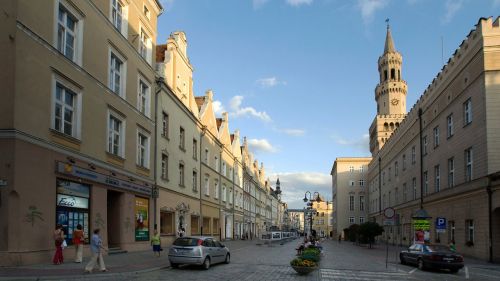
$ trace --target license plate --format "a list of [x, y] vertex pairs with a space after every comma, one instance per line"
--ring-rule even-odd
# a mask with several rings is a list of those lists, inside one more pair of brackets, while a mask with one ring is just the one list
[[453, 258], [446, 258], [446, 257], [442, 259], [445, 261], [452, 261], [455, 259]]

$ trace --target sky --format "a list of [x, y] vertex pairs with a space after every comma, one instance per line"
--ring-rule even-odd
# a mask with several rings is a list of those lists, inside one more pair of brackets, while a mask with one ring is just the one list
[[376, 113], [374, 90], [378, 82], [377, 59], [383, 52], [386, 33], [386, 18], [389, 22], [395, 47], [403, 56], [402, 77], [408, 84], [407, 105], [409, 110], [431, 82], [481, 17], [500, 16], [500, 0], [160, 0], [165, 10], [158, 20], [158, 44], [164, 44], [171, 32], [185, 31], [188, 42], [188, 56], [194, 68], [193, 79], [195, 96], [202, 96], [208, 88], [214, 91], [214, 106], [219, 118], [222, 112], [229, 112], [229, 126], [231, 131], [240, 130], [241, 137], [245, 136], [255, 159], [263, 163], [273, 189], [278, 175], [281, 183], [282, 199], [292, 208], [304, 208], [302, 199], [306, 191], [321, 193], [328, 200], [332, 199], [330, 172], [336, 157], [358, 157], [371, 156], [369, 150], [368, 129]]

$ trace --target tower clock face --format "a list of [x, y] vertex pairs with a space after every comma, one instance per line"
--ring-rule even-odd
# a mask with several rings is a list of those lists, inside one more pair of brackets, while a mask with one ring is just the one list
[[395, 106], [396, 105], [400, 102], [399, 101], [398, 99], [392, 99], [391, 102], [391, 104]]

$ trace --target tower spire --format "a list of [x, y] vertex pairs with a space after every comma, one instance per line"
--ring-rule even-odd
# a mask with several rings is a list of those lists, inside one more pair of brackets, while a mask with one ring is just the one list
[[391, 52], [395, 52], [396, 51], [394, 45], [394, 43], [392, 37], [389, 23], [389, 19], [386, 19], [387, 27], [386, 42], [385, 40], [384, 54]]

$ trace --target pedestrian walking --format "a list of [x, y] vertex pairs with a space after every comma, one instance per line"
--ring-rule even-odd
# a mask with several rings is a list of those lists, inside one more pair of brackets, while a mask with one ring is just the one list
[[449, 247], [450, 251], [455, 252], [456, 252], [456, 248], [455, 241], [453, 240], [451, 240], [450, 244], [449, 242]]
[[75, 263], [81, 263], [83, 258], [83, 249], [84, 239], [84, 235], [81, 224], [78, 224], [76, 228], [73, 232], [73, 237], [72, 241], [75, 246]]
[[105, 249], [102, 244], [102, 240], [99, 234], [100, 230], [99, 229], [95, 229], [92, 236], [91, 243], [91, 249], [92, 255], [91, 259], [85, 268], [85, 273], [91, 273], [97, 264], [98, 262], [99, 264], [99, 269], [103, 272], [108, 271], [105, 266], [102, 254], [103, 251], [106, 251], [106, 247]]
[[153, 251], [159, 258], [162, 250], [161, 247], [161, 240], [160, 235], [156, 229], [154, 230], [154, 234], [151, 239], [151, 244], [153, 248]]
[[63, 251], [62, 253], [64, 238], [65, 238], [63, 228], [61, 224], [57, 224], [53, 234], [53, 237], [56, 249], [53, 259], [53, 264], [58, 265], [62, 263], [63, 263]]
[[338, 240], [339, 245], [341, 242], [341, 238], [342, 238], [340, 234], [339, 233]]

